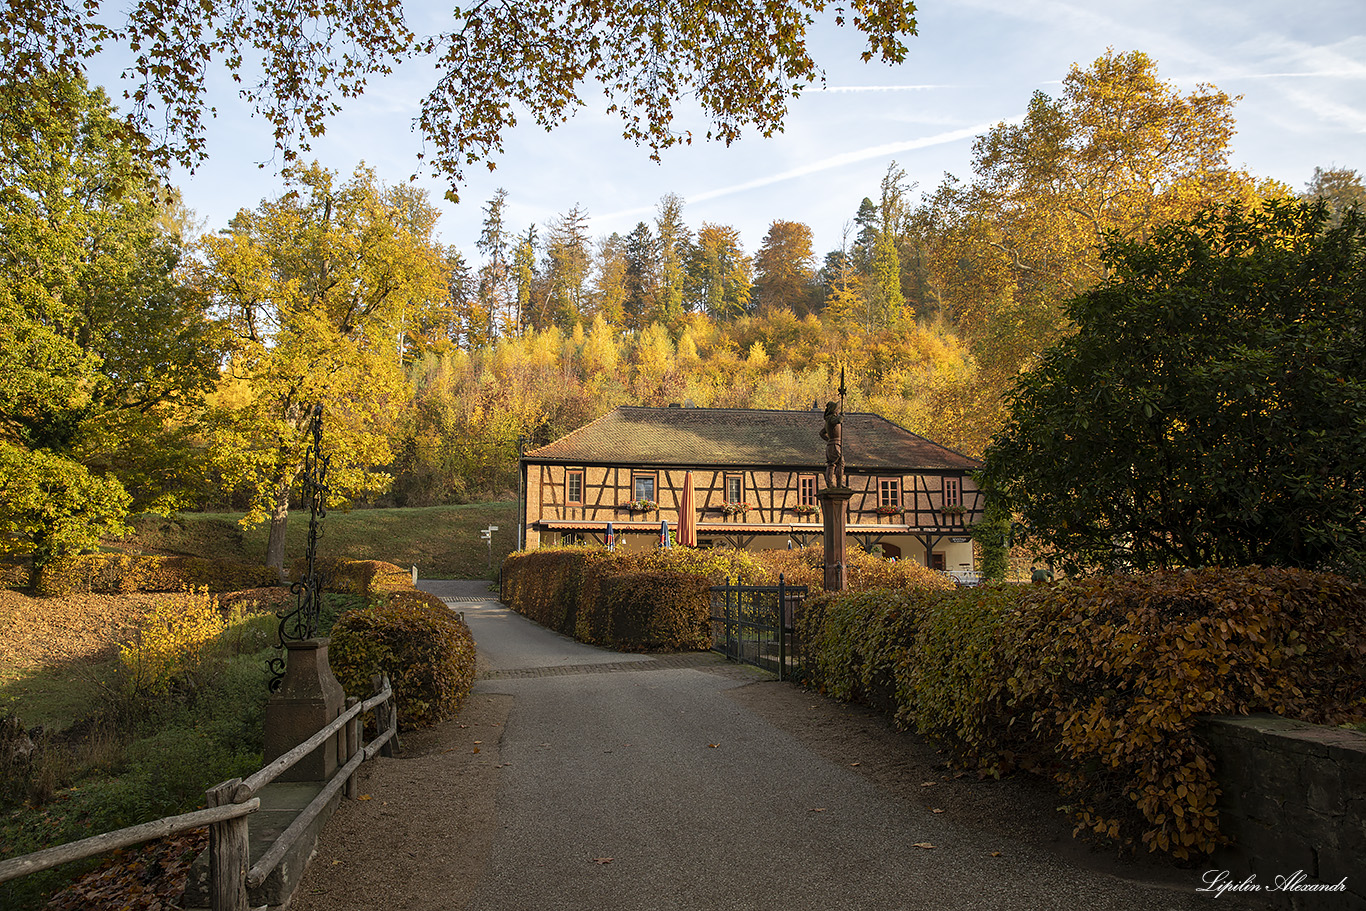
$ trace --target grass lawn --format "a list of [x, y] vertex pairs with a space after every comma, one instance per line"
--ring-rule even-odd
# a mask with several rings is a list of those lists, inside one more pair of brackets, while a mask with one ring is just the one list
[[[505, 556], [516, 548], [517, 504], [513, 501], [435, 507], [331, 510], [322, 521], [318, 553], [324, 557], [383, 560], [405, 568], [416, 565], [420, 577], [440, 579], [494, 579]], [[254, 563], [263, 562], [268, 532], [267, 523], [245, 529], [237, 524], [241, 514], [213, 513], [184, 513], [171, 520], [146, 515], [134, 519], [135, 532], [122, 545], [158, 552], [173, 552], [209, 557], [226, 557]], [[307, 511], [291, 511], [286, 538], [286, 564], [304, 555], [309, 518]], [[492, 535], [492, 548], [479, 534], [491, 524], [499, 527]]]

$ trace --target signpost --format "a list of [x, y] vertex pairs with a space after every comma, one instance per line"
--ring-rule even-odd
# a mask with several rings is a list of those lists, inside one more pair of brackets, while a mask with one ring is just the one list
[[495, 525], [491, 525], [481, 531], [481, 538], [488, 542], [489, 565], [492, 569], [492, 533], [498, 531], [499, 527]]

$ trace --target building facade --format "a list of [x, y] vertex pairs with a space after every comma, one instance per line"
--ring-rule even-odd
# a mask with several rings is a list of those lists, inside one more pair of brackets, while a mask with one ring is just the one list
[[[822, 411], [623, 407], [548, 445], [526, 452], [521, 460], [523, 541], [526, 549], [546, 544], [606, 542], [610, 527], [615, 545], [638, 550], [659, 545], [662, 523], [677, 529], [686, 479], [692, 476], [698, 545], [770, 550], [822, 542], [819, 492], [825, 488], [825, 442], [818, 436], [824, 424]], [[853, 412], [843, 417], [843, 448], [848, 486], [855, 492], [847, 504], [847, 534], [861, 548], [947, 570], [973, 569], [973, 550], [966, 529], [982, 517], [983, 496], [969, 473], [981, 463], [914, 434], [878, 415]]]

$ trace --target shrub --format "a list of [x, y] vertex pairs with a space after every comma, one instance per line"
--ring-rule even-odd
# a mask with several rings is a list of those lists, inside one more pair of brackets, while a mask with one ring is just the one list
[[1267, 711], [1315, 723], [1337, 724], [1366, 717], [1366, 587], [1335, 576], [1290, 569], [1245, 568], [1097, 578], [1061, 586], [1033, 588], [1021, 598], [1021, 609], [1001, 626], [1000, 644], [1010, 669], [1007, 698], [1030, 723], [1032, 736], [1055, 747], [1059, 782], [1073, 800], [1080, 828], [1182, 857], [1211, 852], [1220, 842], [1215, 802], [1219, 794], [1209, 750], [1195, 735], [1195, 722], [1200, 715]]
[[388, 674], [392, 684], [401, 725], [406, 729], [429, 726], [454, 714], [474, 683], [475, 652], [473, 639], [465, 622], [435, 597], [415, 590], [394, 593], [364, 609], [345, 611], [332, 628], [329, 655], [332, 670], [347, 693], [367, 697], [372, 691], [371, 678], [378, 673]]
[[501, 597], [506, 605], [540, 624], [584, 642], [622, 649], [698, 649], [710, 647], [710, 586], [742, 578], [753, 581], [763, 578], [766, 572], [748, 552], [724, 549], [704, 550], [677, 547], [637, 553], [582, 547], [557, 547], [511, 554], [503, 563]]
[[1269, 711], [1311, 722], [1335, 724], [1366, 718], [1366, 587], [1335, 576], [1302, 571], [1250, 568], [1096, 578], [1052, 586], [988, 587], [948, 592], [923, 589], [875, 590], [809, 598], [797, 624], [812, 656], [816, 683], [832, 696], [892, 707], [899, 724], [913, 724], [955, 752], [959, 760], [996, 774], [1018, 765], [1034, 766], [1055, 776], [1082, 831], [1185, 858], [1210, 852], [1220, 844], [1212, 756], [1194, 732], [1199, 715]]
[[202, 590], [176, 602], [159, 601], [139, 620], [134, 641], [119, 647], [120, 659], [133, 692], [156, 695], [167, 693], [174, 684], [186, 685], [191, 690], [198, 689], [206, 677], [205, 666], [209, 645], [227, 626], [215, 600]]
[[267, 566], [232, 561], [179, 556], [142, 556], [110, 553], [78, 555], [54, 561], [43, 567], [39, 575], [38, 593], [50, 597], [78, 593], [115, 593], [177, 591], [187, 588], [204, 588], [211, 592], [234, 591], [250, 588], [279, 585], [279, 575]]
[[[846, 555], [846, 582], [848, 591], [882, 588], [906, 588], [950, 589], [956, 586], [951, 578], [913, 561], [905, 560], [891, 561], [855, 548]], [[752, 556], [764, 569], [764, 584], [776, 584], [781, 572], [787, 584], [807, 585], [813, 593], [824, 589], [824, 549], [820, 544], [801, 549], [761, 551]]]
[[[411, 571], [383, 561], [326, 558], [315, 560], [315, 569], [321, 575], [323, 588], [330, 592], [368, 596], [376, 594], [413, 589]], [[291, 577], [297, 580], [302, 579], [306, 572], [306, 559], [300, 558], [291, 563]]]
[[709, 623], [710, 610], [709, 579], [692, 574], [674, 571], [655, 570], [607, 575], [602, 579], [600, 597], [602, 626], [588, 629], [587, 641], [621, 650], [705, 650], [711, 647]]

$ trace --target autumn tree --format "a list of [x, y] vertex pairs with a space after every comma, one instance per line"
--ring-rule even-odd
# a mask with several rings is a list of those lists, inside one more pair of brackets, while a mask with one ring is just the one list
[[629, 292], [629, 262], [626, 239], [616, 232], [600, 240], [597, 247], [594, 287], [594, 313], [615, 325], [621, 325], [631, 319], [627, 315]]
[[588, 232], [588, 212], [577, 204], [548, 226], [543, 261], [543, 273], [547, 293], [535, 326], [544, 329], [553, 325], [566, 329], [590, 314], [590, 283], [593, 261]]
[[947, 179], [925, 206], [937, 244], [935, 268], [938, 290], [948, 313], [969, 337], [983, 362], [1008, 379], [1038, 352], [1070, 330], [1060, 303], [1093, 286], [1107, 275], [1099, 250], [1110, 235], [1142, 242], [1160, 224], [1189, 217], [1212, 204], [1249, 200], [1258, 195], [1254, 180], [1228, 166], [1235, 99], [1205, 83], [1184, 95], [1158, 78], [1156, 62], [1141, 52], [1108, 52], [1086, 68], [1073, 65], [1057, 99], [1036, 91], [1022, 124], [1001, 124], [973, 142], [973, 178], [968, 184]]
[[784, 308], [800, 315], [808, 312], [814, 278], [813, 264], [814, 258], [811, 229], [806, 224], [776, 219], [771, 224], [762, 244], [755, 257], [753, 293], [760, 313]]
[[624, 324], [629, 329], [640, 329], [662, 316], [657, 305], [660, 266], [659, 255], [659, 244], [646, 222], [640, 222], [625, 239], [624, 252], [626, 265], [625, 276], [625, 299], [623, 308]]
[[662, 197], [658, 204], [655, 223], [658, 242], [658, 279], [656, 293], [657, 318], [667, 324], [676, 324], [684, 315], [687, 278], [687, 264], [691, 247], [691, 233], [682, 219], [683, 198], [671, 193]]
[[360, 166], [349, 180], [338, 183], [335, 173], [316, 165], [286, 169], [287, 193], [236, 215], [226, 233], [204, 238], [201, 281], [233, 335], [224, 386], [241, 390], [247, 401], [240, 408], [220, 410], [213, 439], [214, 459], [228, 482], [245, 484], [254, 494], [246, 522], [271, 520], [265, 563], [283, 571], [285, 530], [292, 490], [302, 466], [307, 424], [315, 403], [325, 407], [325, 446], [331, 458], [328, 488], [334, 501], [384, 488], [389, 477], [380, 469], [392, 459], [387, 424], [407, 395], [396, 341], [406, 325], [428, 309], [446, 306], [452, 294], [442, 248], [432, 239], [436, 216], [411, 217], [416, 201], [403, 190], [382, 186], [370, 170]]
[[720, 320], [732, 319], [751, 311], [752, 264], [750, 258], [745, 255], [737, 229], [727, 226], [704, 223], [689, 251], [687, 278], [688, 300], [693, 308]]
[[516, 302], [514, 331], [519, 334], [525, 330], [534, 305], [534, 299], [537, 293], [536, 256], [537, 238], [535, 224], [528, 227], [526, 234], [517, 239], [513, 260], [511, 277]]
[[1366, 209], [1366, 184], [1359, 173], [1353, 169], [1334, 167], [1326, 168], [1316, 167], [1303, 195], [1307, 199], [1324, 201], [1328, 208], [1332, 224], [1339, 224], [1346, 212], [1353, 208]]
[[1250, 209], [1224, 207], [1155, 229], [1145, 242], [1115, 238], [1102, 254], [1107, 276], [1098, 286], [1068, 302], [1067, 314], [1078, 330], [1051, 348], [1020, 380], [1011, 398], [1009, 422], [986, 452], [985, 485], [1028, 524], [1037, 540], [1081, 570], [1259, 564], [1366, 571], [1366, 518], [1360, 495], [1366, 480], [1366, 362], [1361, 357], [1366, 298], [1366, 216], [1353, 212], [1332, 228], [1326, 208], [1281, 199]]
[[[605, 92], [607, 111], [622, 117], [624, 137], [658, 153], [699, 133], [728, 144], [750, 127], [768, 136], [781, 127], [789, 100], [822, 74], [808, 52], [807, 30], [825, 0], [721, 3], [591, 3], [575, 0], [482, 3], [455, 9], [448, 22], [422, 37], [409, 28], [403, 3], [374, 0], [345, 4], [319, 2], [242, 4], [226, 0], [171, 5], [145, 0], [115, 6], [101, 0], [11, 3], [0, 23], [0, 62], [6, 75], [21, 84], [48, 72], [73, 73], [98, 53], [129, 60], [131, 124], [153, 137], [151, 152], [160, 160], [192, 165], [205, 157], [204, 94], [218, 67], [244, 86], [241, 94], [271, 124], [286, 163], [318, 135], [343, 102], [363, 93], [368, 81], [415, 57], [435, 66], [437, 83], [422, 101], [418, 119], [432, 168], [459, 184], [464, 166], [489, 160], [502, 151], [505, 132], [523, 115], [547, 129], [566, 121], [594, 82]], [[914, 6], [905, 0], [870, 0], [833, 13], [837, 25], [849, 21], [868, 39], [862, 57], [898, 64], [907, 53], [902, 38], [915, 33]], [[675, 102], [685, 98], [698, 105], [711, 125], [696, 132], [675, 122]]]
[[173, 228], [189, 220], [142, 157], [141, 141], [117, 119], [104, 93], [78, 78], [43, 77], [30, 85], [0, 84], [0, 361], [0, 547], [32, 554], [38, 571], [51, 559], [94, 544], [101, 533], [118, 530], [127, 508], [169, 510], [181, 505], [198, 478], [186, 430], [190, 413], [212, 381], [217, 350], [203, 301], [182, 279], [182, 240]]

